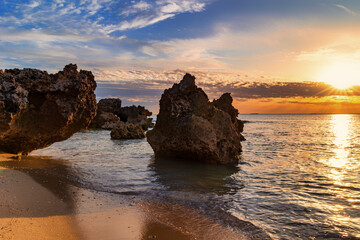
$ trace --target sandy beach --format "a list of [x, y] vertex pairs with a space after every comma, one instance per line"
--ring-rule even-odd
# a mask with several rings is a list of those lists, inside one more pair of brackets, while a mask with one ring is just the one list
[[123, 202], [118, 199], [105, 194], [74, 186], [47, 173], [46, 169], [52, 169], [61, 162], [55, 160], [32, 157], [26, 159], [17, 160], [15, 155], [1, 154], [0, 162], [0, 239], [30, 239], [102, 239], [106, 240], [119, 239], [241, 239], [257, 238], [255, 236], [250, 237], [223, 226], [189, 209], [171, 204], [159, 204], [147, 202], [134, 203]]

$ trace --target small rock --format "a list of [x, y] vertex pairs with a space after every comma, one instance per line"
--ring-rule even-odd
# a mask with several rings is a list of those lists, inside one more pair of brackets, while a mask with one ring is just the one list
[[145, 138], [145, 133], [142, 128], [142, 127], [137, 125], [121, 122], [120, 122], [112, 129], [111, 134], [111, 138], [114, 139], [138, 139]]
[[143, 130], [147, 130], [149, 127], [153, 127], [152, 118], [147, 118], [152, 115], [152, 112], [151, 112], [144, 107], [142, 106], [137, 106], [133, 105], [133, 106], [122, 107], [121, 110], [120, 114], [118, 116], [120, 117], [121, 121], [141, 126]]

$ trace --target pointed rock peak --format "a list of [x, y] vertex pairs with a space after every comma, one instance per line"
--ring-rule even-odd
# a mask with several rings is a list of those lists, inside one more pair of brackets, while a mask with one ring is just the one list
[[188, 73], [186, 73], [180, 83], [180, 89], [183, 90], [190, 88], [192, 88], [196, 87], [195, 82], [195, 76], [192, 75]]
[[228, 113], [231, 117], [234, 122], [238, 114], [238, 110], [235, 108], [234, 108], [232, 104], [233, 100], [230, 93], [225, 93], [218, 99], [213, 101], [213, 103], [215, 107], [224, 111]]
[[224, 103], [229, 104], [231, 105], [233, 101], [233, 98], [232, 98], [230, 93], [225, 93], [217, 100]]
[[77, 65], [75, 64], [71, 64], [71, 63], [65, 66], [63, 71], [66, 72], [77, 72]]

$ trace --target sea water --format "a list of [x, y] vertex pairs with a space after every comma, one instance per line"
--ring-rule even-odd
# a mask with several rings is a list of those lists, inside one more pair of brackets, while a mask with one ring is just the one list
[[76, 185], [86, 188], [118, 195], [133, 196], [143, 199], [155, 199], [159, 201], [169, 201], [199, 210], [227, 225], [236, 227], [227, 215], [250, 222], [263, 229], [274, 239], [360, 239], [360, 115], [239, 115], [240, 119], [245, 120], [243, 151], [239, 165], [233, 167], [201, 164], [190, 160], [180, 161], [169, 159], [155, 159], [152, 149], [145, 139], [137, 140], [110, 140], [110, 131], [94, 130], [78, 133], [68, 140], [56, 143], [47, 148], [33, 152], [31, 156], [48, 156], [65, 161], [71, 171], [67, 171], [64, 177], [69, 179]]

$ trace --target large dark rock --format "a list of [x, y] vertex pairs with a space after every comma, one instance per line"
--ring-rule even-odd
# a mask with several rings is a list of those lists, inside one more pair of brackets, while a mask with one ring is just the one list
[[157, 157], [165, 157], [186, 158], [210, 163], [227, 164], [234, 164], [238, 163], [241, 150], [241, 141], [246, 140], [241, 134], [243, 129], [243, 125], [241, 121], [237, 119], [238, 112], [232, 105], [232, 97], [227, 92], [219, 98], [211, 103], [203, 90], [195, 85], [195, 77], [187, 73], [179, 84], [174, 84], [172, 88], [165, 90], [160, 101], [160, 111], [158, 115], [156, 124], [153, 130], [148, 131], [147, 138]]
[[119, 115], [118, 115], [123, 122], [132, 123], [132, 124], [141, 126], [144, 130], [147, 130], [148, 128], [153, 126], [152, 120], [154, 119], [150, 118], [147, 118], [152, 115], [152, 112], [148, 111], [145, 107], [141, 106], [137, 106], [133, 105], [134, 106], [123, 107], [122, 106], [121, 111]]
[[89, 71], [77, 71], [77, 66], [73, 64], [69, 64], [61, 71], [55, 74], [48, 74], [47, 72], [34, 69], [18, 69], [6, 70], [0, 74], [0, 150], [5, 152], [14, 153], [28, 153], [33, 150], [46, 147], [55, 142], [64, 140], [70, 137], [78, 131], [88, 126], [96, 113], [97, 106], [94, 92], [96, 85], [93, 74]]
[[119, 124], [115, 125], [111, 132], [111, 138], [114, 139], [138, 139], [145, 138], [145, 134], [141, 126], [128, 123], [120, 122]]

